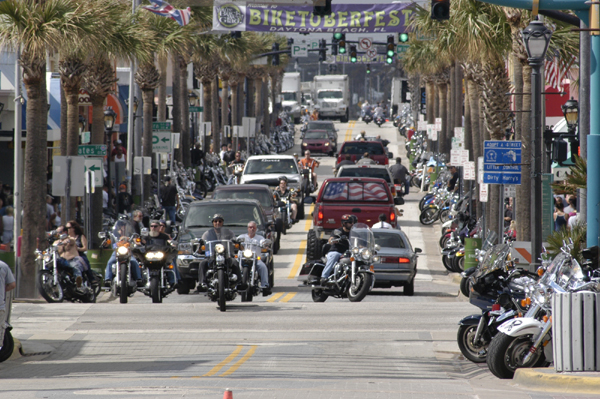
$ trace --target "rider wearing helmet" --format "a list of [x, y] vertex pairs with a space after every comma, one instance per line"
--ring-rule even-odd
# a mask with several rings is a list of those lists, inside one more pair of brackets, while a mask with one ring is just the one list
[[322, 272], [320, 284], [324, 287], [327, 283], [328, 279], [332, 272], [334, 266], [345, 252], [349, 250], [349, 243], [348, 238], [351, 228], [357, 221], [357, 217], [350, 214], [344, 214], [341, 219], [341, 229], [337, 229], [332, 232], [328, 242], [331, 246], [326, 256], [327, 258], [326, 264]]
[[[223, 228], [224, 218], [221, 214], [218, 213], [213, 215], [212, 219], [213, 227], [205, 232], [202, 236], [202, 241], [213, 241], [230, 240], [235, 238], [235, 234], [229, 229]], [[208, 268], [208, 259], [206, 259], [201, 262], [199, 269], [199, 290], [205, 290], [207, 286], [206, 279], [206, 275]], [[232, 270], [236, 275], [240, 283], [241, 281], [241, 272], [238, 263], [232, 258]]]

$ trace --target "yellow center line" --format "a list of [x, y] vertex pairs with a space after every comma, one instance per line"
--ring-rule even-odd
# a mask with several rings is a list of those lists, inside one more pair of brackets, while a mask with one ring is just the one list
[[253, 345], [247, 353], [237, 362], [230, 368], [227, 371], [220, 375], [220, 377], [224, 377], [232, 374], [233, 373], [244, 363], [253, 355], [256, 350], [257, 346]]
[[280, 302], [287, 302], [291, 300], [296, 294], [297, 293], [291, 293], [287, 294], [283, 299], [282, 298]]
[[295, 278], [302, 263], [305, 253], [307, 242], [308, 241], [305, 240], [301, 241], [299, 249], [293, 266], [287, 279], [291, 279]]
[[315, 207], [314, 203], [312, 204], [311, 204], [308, 215], [310, 215], [310, 218], [307, 217], [305, 224], [305, 231], [309, 231], [312, 226], [312, 222], [313, 218], [312, 215], [314, 211]]
[[[203, 377], [209, 377], [214, 375], [220, 371], [225, 365], [229, 363], [242, 351], [243, 347], [244, 346], [238, 345], [236, 349], [224, 360], [218, 364], [212, 369], [207, 373], [202, 376]], [[201, 377], [196, 377], [199, 378]]]
[[282, 296], [283, 296], [284, 293], [279, 292], [281, 293], [277, 293], [272, 296], [272, 297], [267, 300], [267, 302], [274, 302]]

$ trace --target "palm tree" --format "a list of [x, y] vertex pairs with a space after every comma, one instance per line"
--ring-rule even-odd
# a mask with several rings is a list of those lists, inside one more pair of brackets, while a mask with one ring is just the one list
[[94, 18], [92, 10], [83, 6], [72, 0], [49, 0], [42, 2], [31, 0], [7, 0], [0, 3], [0, 46], [14, 50], [21, 48], [21, 62], [23, 69], [23, 81], [27, 92], [26, 121], [27, 131], [24, 172], [22, 257], [21, 261], [22, 281], [21, 279], [19, 296], [31, 298], [37, 296], [35, 284], [36, 278], [36, 268], [34, 251], [38, 241], [45, 247], [46, 241], [44, 223], [39, 222], [45, 219], [46, 171], [47, 166], [46, 131], [47, 100], [46, 93], [46, 52], [70, 45], [75, 47], [80, 41], [84, 42], [93, 36], [88, 22]]

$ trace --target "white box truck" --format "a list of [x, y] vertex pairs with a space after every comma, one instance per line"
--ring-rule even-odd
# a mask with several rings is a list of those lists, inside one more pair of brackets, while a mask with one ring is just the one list
[[349, 118], [349, 107], [350, 103], [349, 82], [348, 75], [323, 75], [314, 77], [313, 98], [315, 105], [318, 109], [320, 118], [325, 118], [338, 119], [343, 123], [347, 122]]
[[298, 123], [301, 115], [301, 80], [300, 73], [296, 72], [292, 72], [290, 73], [284, 73], [282, 81], [282, 106], [294, 120], [295, 123]]

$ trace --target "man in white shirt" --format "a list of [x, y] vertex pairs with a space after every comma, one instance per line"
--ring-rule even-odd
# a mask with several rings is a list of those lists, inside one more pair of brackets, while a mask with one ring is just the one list
[[375, 223], [372, 227], [373, 228], [383, 228], [390, 229], [393, 227], [388, 223], [386, 221], [387, 218], [386, 215], [382, 213], [382, 214], [379, 215], [379, 222]]
[[[257, 255], [261, 253], [260, 242], [265, 239], [264, 237], [256, 234], [257, 230], [257, 225], [254, 221], [250, 221], [247, 226], [248, 232], [247, 234], [242, 234], [237, 238], [244, 238], [244, 249], [249, 249]], [[270, 288], [268, 284], [268, 271], [267, 267], [262, 260], [256, 259], [256, 266], [260, 277], [263, 296], [267, 296], [271, 294]]]
[[14, 277], [8, 265], [4, 262], [0, 260], [0, 345], [3, 343], [5, 330], [5, 323], [8, 312], [6, 308], [6, 293], [16, 288], [16, 282]]

